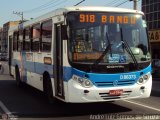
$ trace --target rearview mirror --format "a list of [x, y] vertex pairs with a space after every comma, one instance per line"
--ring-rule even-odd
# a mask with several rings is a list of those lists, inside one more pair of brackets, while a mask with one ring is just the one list
[[131, 51], [132, 51], [134, 55], [139, 55], [141, 51], [139, 48], [131, 47]]

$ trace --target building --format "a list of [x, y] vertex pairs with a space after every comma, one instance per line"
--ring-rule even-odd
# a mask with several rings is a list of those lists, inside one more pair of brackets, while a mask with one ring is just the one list
[[0, 27], [0, 53], [1, 51], [1, 46], [3, 45], [1, 45], [3, 37], [3, 28]]
[[148, 28], [149, 32], [149, 37], [151, 45], [152, 57], [153, 59], [157, 58], [160, 59], [160, 0], [142, 0], [142, 10], [145, 14]]
[[1, 49], [0, 50], [4, 52], [7, 52], [8, 46], [8, 32], [9, 28], [17, 25], [21, 22], [19, 21], [10, 21], [6, 23], [3, 25], [3, 32], [1, 41], [0, 45], [1, 43]]

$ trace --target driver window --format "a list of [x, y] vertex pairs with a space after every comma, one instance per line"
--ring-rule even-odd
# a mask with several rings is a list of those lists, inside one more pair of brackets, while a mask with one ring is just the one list
[[140, 42], [139, 35], [139, 30], [132, 30], [132, 36], [133, 46], [137, 46]]

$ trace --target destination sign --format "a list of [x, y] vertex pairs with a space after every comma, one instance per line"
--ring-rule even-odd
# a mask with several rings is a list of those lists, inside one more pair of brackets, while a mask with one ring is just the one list
[[73, 60], [77, 61], [82, 60], [95, 60], [99, 58], [102, 54], [103, 53], [74, 53], [73, 58]]
[[97, 22], [104, 23], [111, 23], [126, 24], [136, 24], [136, 15], [129, 16], [125, 15], [124, 16], [122, 15], [113, 15], [109, 14], [111, 15], [99, 14], [88, 14], [90, 13], [86, 14], [88, 13], [84, 14], [86, 13], [82, 13], [80, 14], [79, 15], [79, 22], [82, 23], [93, 23]]

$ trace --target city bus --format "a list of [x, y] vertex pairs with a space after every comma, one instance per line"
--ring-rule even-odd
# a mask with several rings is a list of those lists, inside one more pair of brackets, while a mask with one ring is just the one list
[[36, 18], [29, 21], [24, 22], [9, 30], [8, 40], [9, 42], [9, 65], [10, 73], [16, 80], [17, 85], [20, 86], [27, 84], [45, 93], [46, 97], [50, 100], [58, 99], [65, 102], [74, 103], [99, 102], [110, 101], [139, 98], [146, 98], [150, 96], [152, 84], [151, 65], [150, 45], [149, 44], [147, 32], [147, 27], [144, 15], [141, 11], [121, 8], [100, 7], [78, 6], [69, 7], [58, 9]]

